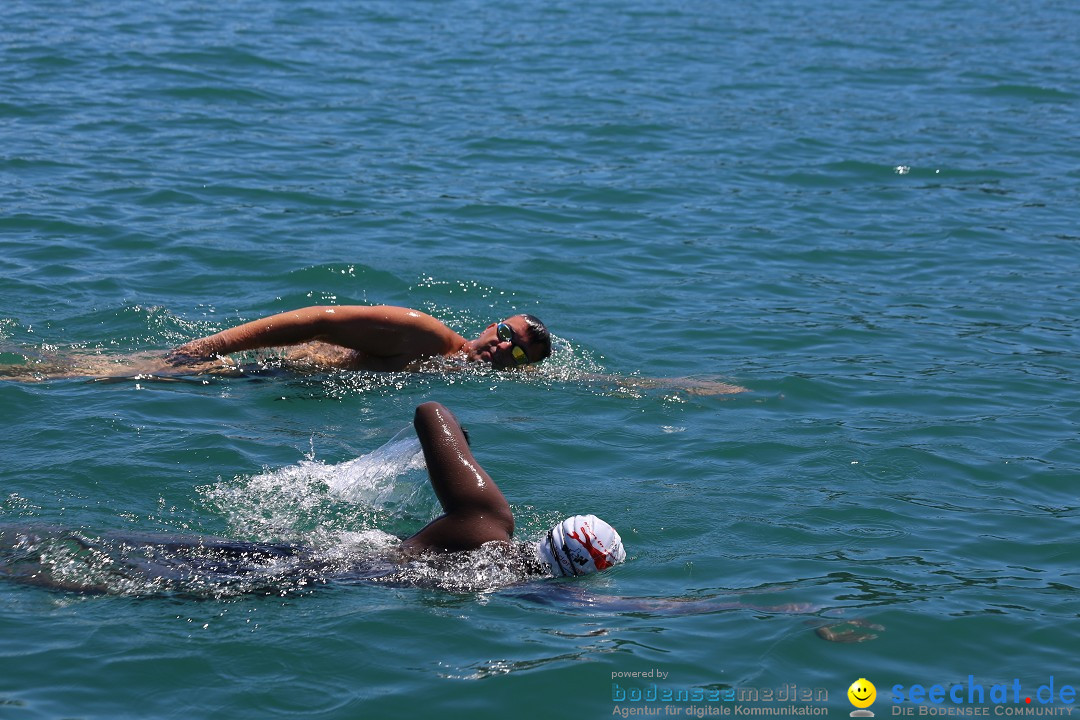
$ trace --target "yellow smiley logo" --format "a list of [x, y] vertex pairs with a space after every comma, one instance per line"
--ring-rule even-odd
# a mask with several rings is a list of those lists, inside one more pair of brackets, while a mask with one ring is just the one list
[[864, 678], [860, 678], [850, 686], [847, 693], [850, 701], [856, 708], [864, 709], [873, 704], [876, 698], [876, 688], [871, 682]]

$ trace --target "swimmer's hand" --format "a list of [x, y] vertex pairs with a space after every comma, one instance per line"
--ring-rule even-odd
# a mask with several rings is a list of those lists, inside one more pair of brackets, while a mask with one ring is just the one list
[[170, 351], [163, 357], [165, 361], [169, 366], [180, 367], [202, 364], [213, 359], [213, 357], [199, 354], [191, 351], [190, 344], [181, 346]]

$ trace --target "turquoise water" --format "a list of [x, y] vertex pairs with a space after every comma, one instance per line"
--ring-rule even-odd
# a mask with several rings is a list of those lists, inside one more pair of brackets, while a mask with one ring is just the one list
[[[621, 530], [631, 559], [603, 577], [474, 590], [338, 582], [311, 589], [199, 599], [61, 593], [0, 582], [0, 716], [13, 718], [276, 717], [490, 717], [611, 716], [619, 688], [648, 687], [612, 674], [660, 669], [673, 689], [827, 688], [830, 715], [847, 716], [847, 686], [863, 676], [878, 685], [877, 716], [890, 713], [890, 687], [964, 682], [1080, 685], [1075, 659], [1077, 609], [1078, 341], [1080, 12], [1074, 2], [616, 2], [527, 4], [460, 2], [13, 3], [0, 26], [0, 362], [42, 367], [72, 353], [111, 359], [156, 350], [269, 313], [315, 303], [387, 303], [423, 308], [467, 336], [513, 312], [535, 312], [557, 335], [555, 356], [536, 373], [399, 376], [319, 375], [260, 380], [0, 382], [4, 429], [0, 524], [65, 526], [87, 532], [208, 533], [241, 539], [331, 543], [416, 530], [434, 510], [423, 470], [397, 456], [348, 500], [327, 490], [354, 457], [380, 458], [420, 401], [441, 400], [469, 426], [477, 456], [510, 498], [524, 539], [571, 512], [596, 512]], [[747, 392], [700, 396], [675, 386], [630, 387], [597, 376], [731, 381]], [[854, 618], [866, 643], [828, 642], [817, 629]]]

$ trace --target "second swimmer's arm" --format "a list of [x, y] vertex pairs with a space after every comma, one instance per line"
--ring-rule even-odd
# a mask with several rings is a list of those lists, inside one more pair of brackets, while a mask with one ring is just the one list
[[414, 421], [415, 428], [422, 445], [432, 487], [444, 511], [442, 515], [406, 541], [404, 546], [420, 550], [453, 551], [476, 549], [489, 540], [508, 541], [514, 532], [514, 518], [509, 504], [495, 483], [473, 456], [461, 427], [454, 415], [439, 403], [427, 402], [417, 408]]

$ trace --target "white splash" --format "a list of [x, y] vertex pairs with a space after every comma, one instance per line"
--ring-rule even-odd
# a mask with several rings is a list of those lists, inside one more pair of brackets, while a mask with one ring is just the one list
[[401, 430], [389, 441], [375, 451], [338, 465], [322, 466], [318, 474], [329, 489], [332, 496], [348, 502], [359, 503], [375, 509], [381, 509], [394, 494], [397, 478], [408, 471], [426, 468], [421, 445], [410, 426]]
[[426, 468], [419, 442], [409, 425], [381, 447], [360, 457], [337, 464], [329, 464], [311, 459], [251, 476], [243, 476], [199, 488], [200, 494], [227, 518], [234, 534], [242, 537], [269, 540], [290, 539], [323, 545], [332, 536], [342, 532], [374, 529], [384, 522], [416, 512], [423, 515], [431, 511], [425, 506], [437, 501], [432, 493], [423, 494], [428, 485], [426, 474], [420, 474], [406, 482], [401, 481], [402, 475]]

